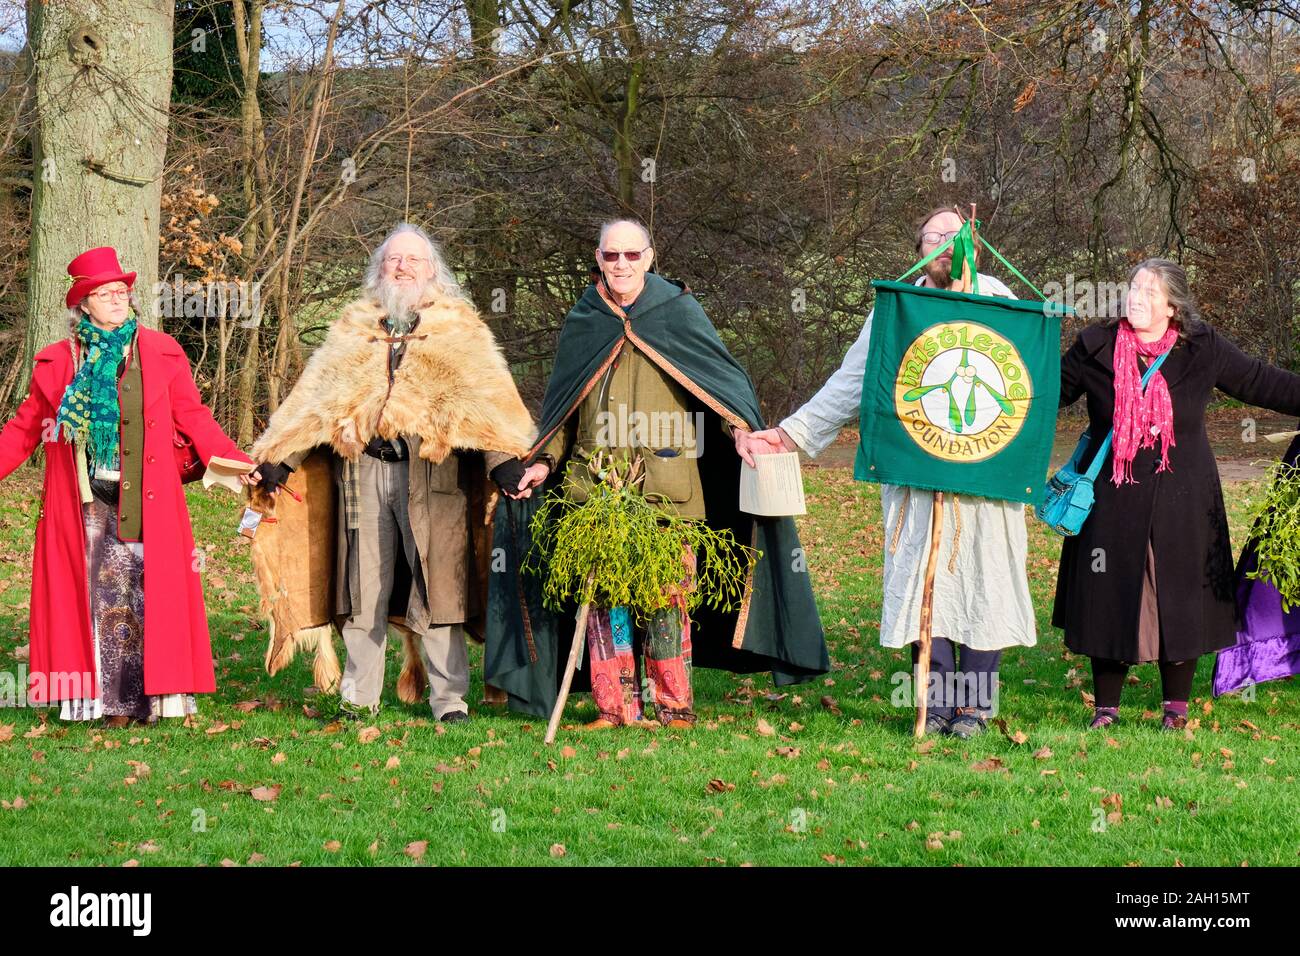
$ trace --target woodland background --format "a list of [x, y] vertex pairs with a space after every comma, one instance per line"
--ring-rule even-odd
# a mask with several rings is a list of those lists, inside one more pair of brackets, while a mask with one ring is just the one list
[[[185, 345], [204, 396], [224, 426], [247, 446], [282, 398], [336, 310], [359, 286], [369, 251], [398, 220], [429, 228], [499, 338], [528, 400], [539, 401], [562, 317], [587, 282], [598, 223], [618, 213], [651, 223], [662, 273], [688, 282], [755, 381], [769, 417], [779, 417], [807, 398], [839, 363], [872, 305], [871, 278], [893, 279], [911, 264], [914, 220], [938, 202], [976, 203], [986, 236], [1035, 283], [1121, 282], [1135, 260], [1165, 254], [1189, 266], [1204, 314], [1252, 353], [1297, 369], [1296, 311], [1300, 277], [1300, 94], [1300, 6], [1290, 3], [1092, 0], [896, 3], [760, 0], [315, 0], [0, 0], [0, 413], [24, 397], [33, 351], [64, 334], [65, 264], [88, 246], [115, 245], [147, 301], [155, 277], [194, 284], [183, 313], [148, 317]], [[260, 291], [257, 321], [208, 303], [211, 284], [239, 280]]]

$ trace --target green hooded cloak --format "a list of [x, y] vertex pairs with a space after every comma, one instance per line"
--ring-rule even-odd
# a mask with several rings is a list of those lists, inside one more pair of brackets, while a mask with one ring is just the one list
[[[801, 683], [829, 671], [829, 658], [804, 555], [793, 519], [756, 517], [738, 511], [738, 491], [741, 460], [714, 417], [755, 431], [764, 427], [753, 382], [727, 349], [696, 299], [685, 287], [651, 273], [629, 319], [621, 318], [602, 296], [596, 284], [590, 285], [566, 318], [559, 337], [555, 366], [544, 397], [537, 442], [527, 458], [531, 461], [581, 403], [627, 340], [686, 389], [705, 416], [703, 448], [699, 463], [709, 526], [731, 528], [737, 541], [751, 543], [761, 552], [739, 609], [725, 614], [703, 605], [692, 615], [693, 666], [747, 673], [770, 671], [777, 686]], [[545, 486], [523, 501], [500, 500], [494, 526], [494, 563], [490, 573], [485, 655], [485, 681], [508, 692], [511, 709], [545, 717], [555, 704], [562, 667], [573, 637], [575, 607], [556, 613], [542, 606], [540, 578], [519, 572], [520, 562], [531, 546], [530, 523], [542, 494], [561, 482], [562, 474], [553, 473]], [[574, 690], [589, 688], [585, 663], [574, 679]]]

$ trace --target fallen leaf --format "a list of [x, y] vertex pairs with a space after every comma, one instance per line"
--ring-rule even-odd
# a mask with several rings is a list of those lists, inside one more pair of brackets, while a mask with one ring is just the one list
[[323, 849], [328, 852], [335, 853], [341, 850], [341, 842], [337, 840], [331, 840], [323, 843]]
[[357, 738], [359, 743], [364, 744], [369, 744], [379, 739], [381, 735], [379, 728], [372, 726], [361, 729], [358, 733]]
[[385, 765], [385, 770], [392, 770], [400, 767], [401, 761], [395, 754], [388, 759]]
[[549, 852], [551, 857], [558, 858], [565, 856], [567, 851], [564, 845], [559, 843], [551, 845]]
[[214, 735], [222, 733], [230, 729], [229, 725], [222, 722], [217, 723], [208, 727], [205, 732], [209, 735]]
[[765, 737], [769, 737], [775, 735], [776, 731], [765, 719], [759, 717], [756, 727], [758, 734]]
[[7, 742], [13, 739], [14, 735], [14, 724], [0, 724], [0, 743]]
[[561, 749], [561, 757], [565, 759], [570, 759], [577, 756], [577, 750], [571, 746], [567, 745]]
[[1033, 757], [1037, 760], [1045, 760], [1049, 759], [1053, 756], [1053, 752], [1048, 746], [1043, 746], [1034, 752]]
[[707, 791], [719, 793], [735, 790], [735, 785], [727, 782], [719, 778], [712, 778], [707, 785]]
[[1005, 737], [1015, 745], [1022, 745], [1028, 741], [1028, 737], [1023, 731], [1017, 730], [1013, 732], [1009, 729], [1006, 720], [1001, 718], [996, 718], [991, 722], [994, 723]]
[[279, 784], [271, 786], [260, 786], [252, 789], [249, 792], [253, 799], [262, 802], [272, 802], [277, 800], [283, 787]]
[[418, 861], [423, 859], [428, 847], [428, 840], [422, 840], [410, 843], [404, 848], [404, 854]]
[[1004, 762], [999, 758], [995, 756], [991, 756], [983, 760], [970, 764], [970, 769], [979, 772], [997, 771], [1005, 769]]

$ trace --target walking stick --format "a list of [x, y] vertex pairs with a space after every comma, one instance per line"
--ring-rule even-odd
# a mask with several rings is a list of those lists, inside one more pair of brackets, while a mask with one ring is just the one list
[[934, 581], [942, 532], [944, 493], [935, 491], [933, 501], [930, 545], [927, 560], [920, 617], [918, 662], [917, 667], [917, 715], [914, 730], [914, 737], [923, 737], [928, 707], [928, 688], [931, 657], [931, 639]]
[[[558, 694], [548, 725], [544, 741], [547, 746], [553, 744], [561, 717], [566, 703], [582, 644], [585, 639], [586, 625], [591, 606], [591, 602], [585, 602], [580, 607], [577, 615], [574, 635]], [[588, 575], [586, 590], [590, 590], [595, 574], [594, 568]]]

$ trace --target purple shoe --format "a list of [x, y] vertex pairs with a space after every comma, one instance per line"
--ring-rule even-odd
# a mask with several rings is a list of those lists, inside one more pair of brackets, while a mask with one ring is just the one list
[[1118, 723], [1119, 719], [1118, 710], [1115, 708], [1096, 708], [1092, 719], [1088, 727], [1089, 730], [1095, 730], [1104, 729]]

